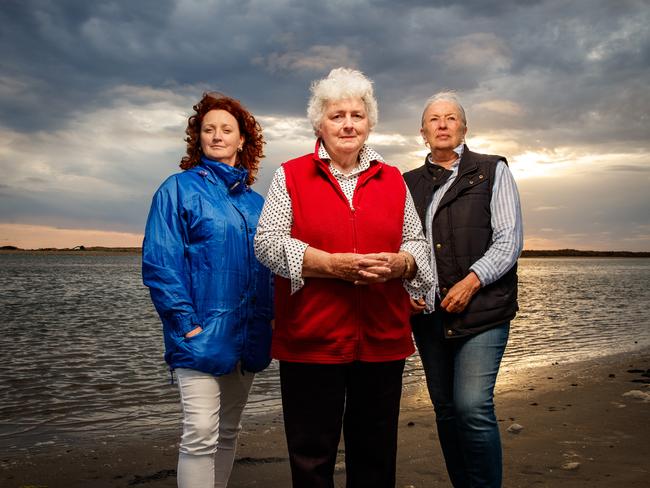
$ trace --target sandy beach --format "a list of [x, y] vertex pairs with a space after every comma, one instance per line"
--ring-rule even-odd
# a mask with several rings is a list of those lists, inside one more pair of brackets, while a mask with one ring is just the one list
[[[505, 371], [499, 378], [496, 400], [504, 451], [504, 487], [647, 487], [650, 468], [648, 440], [650, 436], [650, 351], [601, 358], [584, 362], [553, 365], [541, 368]], [[75, 446], [64, 450], [39, 446], [38, 451], [17, 455], [3, 453], [0, 462], [0, 486], [8, 488], [21, 487], [75, 488], [130, 487], [157, 488], [174, 487], [178, 434], [152, 432], [148, 435], [136, 437], [105, 435], [95, 438], [87, 437]], [[436, 438], [434, 416], [425, 387], [418, 384], [404, 390], [400, 422], [397, 488], [450, 487]], [[246, 420], [230, 485], [234, 488], [256, 487], [275, 488], [290, 488], [290, 476], [280, 411]], [[341, 455], [336, 472], [336, 487], [346, 485]]]

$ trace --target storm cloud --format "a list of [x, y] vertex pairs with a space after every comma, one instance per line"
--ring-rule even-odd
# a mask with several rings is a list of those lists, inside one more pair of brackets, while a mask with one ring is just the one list
[[[326, 2], [239, 0], [76, 1], [6, 0], [0, 4], [0, 173], [0, 224], [26, 224], [141, 233], [152, 193], [165, 176], [175, 171], [184, 150], [183, 132], [191, 107], [205, 90], [219, 90], [242, 100], [259, 119], [265, 130], [267, 155], [257, 188], [264, 195], [274, 170], [282, 161], [313, 149], [313, 135], [304, 115], [310, 83], [338, 65], [358, 68], [374, 80], [381, 118], [370, 141], [386, 158], [404, 170], [418, 166], [426, 153], [419, 136], [420, 115], [425, 98], [442, 89], [458, 90], [467, 112], [471, 148], [506, 155], [520, 185], [528, 245], [608, 249], [650, 250], [650, 200], [647, 196], [649, 153], [650, 10], [646, 1], [416, 1], [337, 1]], [[1, 243], [10, 243], [11, 235], [0, 235]]]

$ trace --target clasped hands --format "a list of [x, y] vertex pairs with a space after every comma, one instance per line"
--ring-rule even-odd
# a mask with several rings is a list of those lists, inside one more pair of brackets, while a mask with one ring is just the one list
[[403, 276], [407, 268], [405, 255], [398, 253], [381, 252], [383, 253], [362, 254], [352, 253], [332, 253], [330, 262], [331, 273], [338, 278], [352, 282], [356, 285], [366, 285], [378, 283], [383, 283], [395, 278], [399, 278]]

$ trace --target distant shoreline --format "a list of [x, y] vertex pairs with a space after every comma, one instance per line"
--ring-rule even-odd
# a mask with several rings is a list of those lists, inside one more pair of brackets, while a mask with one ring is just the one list
[[141, 247], [88, 247], [80, 246], [73, 248], [50, 248], [28, 249], [22, 249], [12, 246], [4, 246], [0, 248], [0, 254], [24, 254], [37, 255], [41, 254], [78, 255], [116, 255], [141, 254]]
[[558, 250], [523, 250], [521, 257], [604, 257], [650, 257], [650, 252], [615, 251], [594, 251], [586, 250], [564, 249]]
[[[22, 253], [29, 254], [63, 254], [86, 255], [141, 254], [142, 249], [139, 247], [92, 247], [78, 246], [74, 248], [61, 248], [21, 249], [14, 246], [4, 246], [0, 248], [0, 254]], [[557, 250], [523, 250], [521, 257], [526, 258], [559, 257], [615, 257], [646, 258], [650, 257], [650, 252], [616, 251], [600, 251], [565, 249]]]

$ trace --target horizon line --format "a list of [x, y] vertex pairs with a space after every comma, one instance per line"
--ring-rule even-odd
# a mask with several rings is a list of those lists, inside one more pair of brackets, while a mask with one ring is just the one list
[[[561, 256], [600, 256], [623, 257], [627, 256], [634, 257], [650, 257], [650, 251], [637, 251], [611, 250], [601, 251], [566, 248], [560, 249], [524, 249], [520, 257]], [[142, 253], [142, 247], [122, 247], [100, 246], [88, 246], [80, 245], [70, 248], [58, 248], [50, 247], [26, 249], [11, 245], [0, 246], [0, 251], [11, 252], [73, 252], [78, 253], [89, 252]]]

